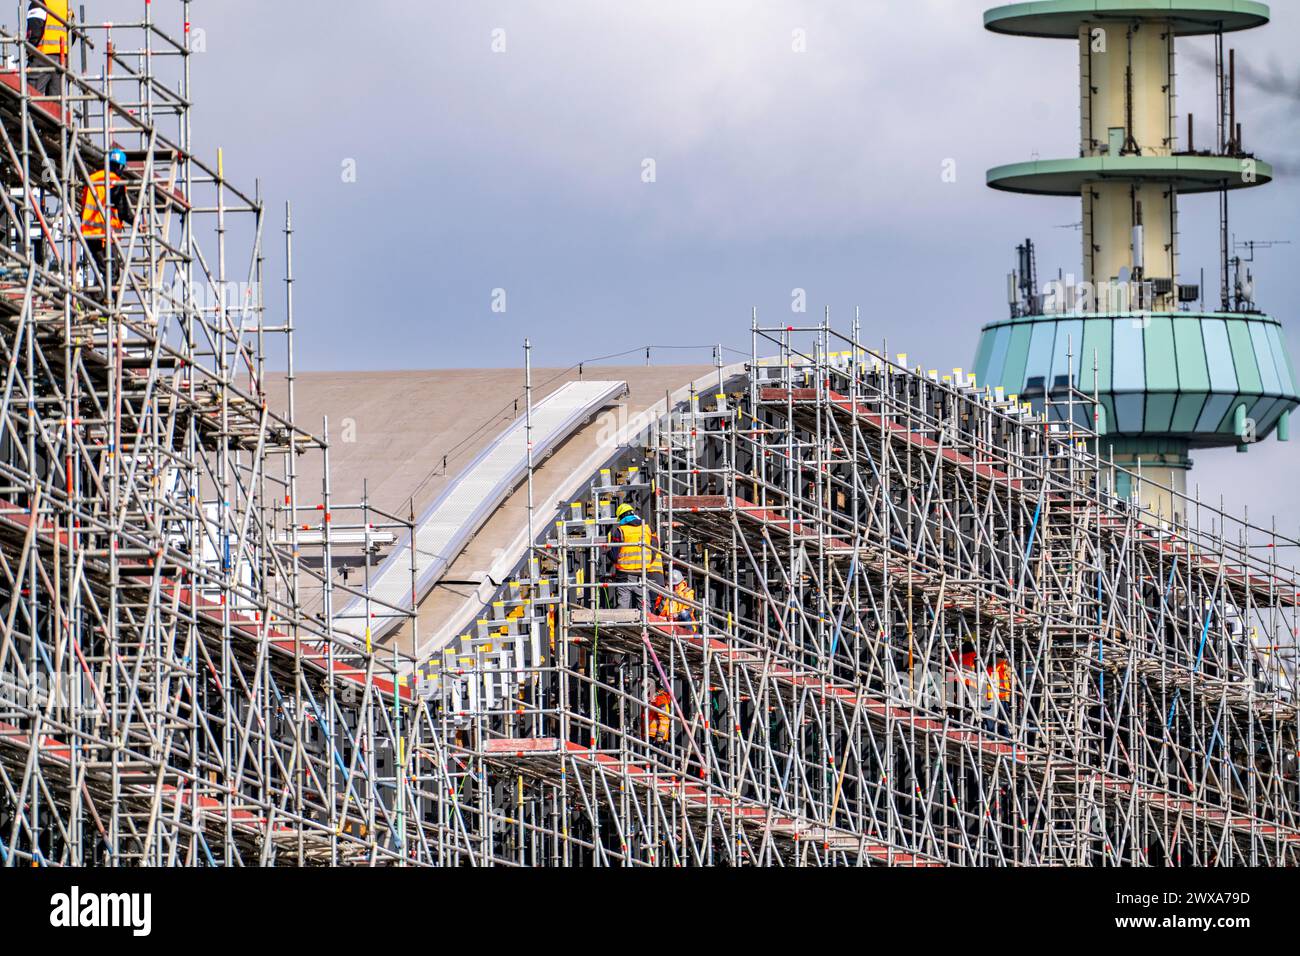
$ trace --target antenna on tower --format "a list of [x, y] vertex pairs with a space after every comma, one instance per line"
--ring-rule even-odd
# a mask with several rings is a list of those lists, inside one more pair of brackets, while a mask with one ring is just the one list
[[1231, 258], [1233, 273], [1233, 302], [1234, 312], [1256, 312], [1256, 289], [1252, 270], [1249, 265], [1255, 262], [1255, 250], [1291, 244], [1291, 240], [1272, 240], [1262, 241], [1252, 240], [1236, 241], [1234, 235], [1232, 245], [1234, 250], [1247, 250], [1246, 256], [1236, 255]]
[[1041, 311], [1041, 307], [1036, 264], [1036, 256], [1032, 239], [1026, 238], [1025, 243], [1016, 246], [1017, 258], [1017, 268], [1008, 275], [1008, 303], [1012, 318], [1028, 315], [1038, 315]]
[[1133, 79], [1133, 28], [1130, 24], [1128, 32], [1128, 59], [1125, 71], [1124, 104], [1125, 136], [1123, 145], [1120, 151], [1120, 155], [1141, 155], [1141, 149], [1137, 142], [1134, 132], [1133, 98], [1134, 100]]

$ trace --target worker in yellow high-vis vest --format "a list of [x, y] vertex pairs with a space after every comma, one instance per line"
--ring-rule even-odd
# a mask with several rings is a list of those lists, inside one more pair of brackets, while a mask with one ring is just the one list
[[[639, 607], [643, 574], [649, 585], [663, 591], [664, 585], [662, 556], [654, 546], [654, 534], [630, 504], [623, 503], [616, 510], [617, 524], [610, 539], [617, 544], [615, 562], [617, 607], [630, 610], [635, 599]], [[655, 606], [658, 594], [652, 591], [650, 595], [650, 605]]]
[[[27, 40], [40, 53], [61, 66], [67, 67], [73, 34], [69, 27], [73, 20], [69, 0], [29, 0], [27, 16]], [[39, 57], [32, 57], [29, 61], [29, 86], [39, 95], [46, 96], [55, 95], [58, 89], [57, 71]]]

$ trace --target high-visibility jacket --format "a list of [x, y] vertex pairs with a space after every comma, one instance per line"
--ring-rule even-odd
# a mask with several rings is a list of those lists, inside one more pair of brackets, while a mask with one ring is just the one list
[[959, 656], [953, 655], [954, 661], [958, 666], [958, 673], [961, 683], [973, 691], [978, 688], [978, 662], [977, 655], [973, 652], [968, 652]]
[[29, 21], [36, 19], [44, 21], [44, 30], [38, 45], [39, 52], [52, 57], [58, 57], [67, 53], [69, 47], [67, 23], [72, 19], [69, 7], [69, 0], [44, 0], [44, 6], [49, 12], [39, 6], [29, 5], [28, 17]]
[[637, 573], [642, 571], [662, 573], [662, 558], [653, 548], [653, 534], [648, 526], [643, 522], [617, 525], [620, 543], [616, 560], [616, 569], [621, 572]]
[[88, 238], [105, 238], [104, 211], [108, 212], [110, 228], [115, 232], [120, 232], [124, 227], [118, 211], [112, 202], [112, 190], [121, 186], [121, 179], [114, 173], [108, 173], [108, 186], [105, 186], [105, 171], [97, 170], [90, 176], [90, 183], [83, 193], [82, 216], [82, 235]]
[[674, 621], [684, 613], [689, 613], [692, 621], [694, 620], [694, 610], [695, 592], [684, 579], [673, 587], [673, 593], [679, 600], [671, 598], [665, 603], [664, 616]]
[[669, 738], [671, 718], [671, 698], [667, 691], [660, 689], [652, 701], [652, 706], [663, 712], [647, 711], [647, 734], [651, 740], [666, 742]]
[[[998, 659], [994, 665], [987, 668], [987, 678], [984, 682], [984, 696], [986, 701], [992, 702], [995, 698], [1002, 701], [1010, 701], [1011, 673], [1008, 662], [1004, 659]], [[974, 693], [978, 692], [980, 684], [979, 663], [977, 655], [973, 652], [968, 652], [958, 657], [954, 654], [954, 660], [958, 665], [959, 680]]]
[[989, 669], [990, 679], [986, 688], [986, 699], [990, 702], [994, 700], [995, 691], [998, 701], [1009, 701], [1011, 688], [1011, 672], [1008, 662], [1004, 659], [999, 659], [993, 667]]

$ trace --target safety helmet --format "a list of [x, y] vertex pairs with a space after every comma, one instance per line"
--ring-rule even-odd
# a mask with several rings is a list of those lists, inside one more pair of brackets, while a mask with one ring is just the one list
[[673, 570], [671, 580], [674, 585], [681, 583], [685, 580], [683, 572], [679, 570]]
[[634, 514], [634, 509], [632, 505], [627, 503], [624, 503], [619, 505], [616, 511], [616, 517], [621, 518], [625, 516]]
[[109, 152], [108, 159], [110, 168], [117, 170], [122, 170], [126, 168], [127, 162], [127, 158], [125, 152], [119, 148], [114, 148]]

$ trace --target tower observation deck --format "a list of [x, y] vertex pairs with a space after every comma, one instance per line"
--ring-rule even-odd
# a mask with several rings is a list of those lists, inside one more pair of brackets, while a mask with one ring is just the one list
[[[1157, 485], [1184, 492], [1191, 448], [1235, 445], [1241, 451], [1273, 432], [1287, 441], [1289, 413], [1298, 403], [1294, 373], [1279, 321], [1255, 308], [1252, 279], [1232, 253], [1227, 224], [1229, 192], [1270, 183], [1273, 167], [1245, 149], [1236, 111], [1233, 67], [1224, 63], [1223, 34], [1264, 25], [1270, 19], [1267, 5], [1246, 0], [1045, 0], [995, 7], [984, 14], [985, 28], [1001, 34], [1075, 40], [1079, 59], [1080, 146], [1078, 156], [1002, 165], [987, 172], [990, 187], [1016, 193], [1077, 197], [1082, 203], [1082, 281], [1069, 277], [1044, 292], [1038, 286], [1031, 242], [1020, 248], [1020, 265], [1009, 281], [1010, 317], [984, 326], [975, 361], [977, 379], [1042, 407], [1072, 387], [1097, 396], [1097, 427], [1117, 465], [1143, 472], [1146, 503], [1169, 511], [1170, 496], [1149, 492]], [[1180, 282], [1178, 199], [1181, 195], [1216, 193], [1220, 201], [1221, 280], [1217, 308], [1206, 309], [1200, 284]], [[1215, 37], [1217, 115], [1208, 149], [1197, 149], [1192, 114], [1183, 123], [1177, 113], [1175, 46], [1180, 37]]]

